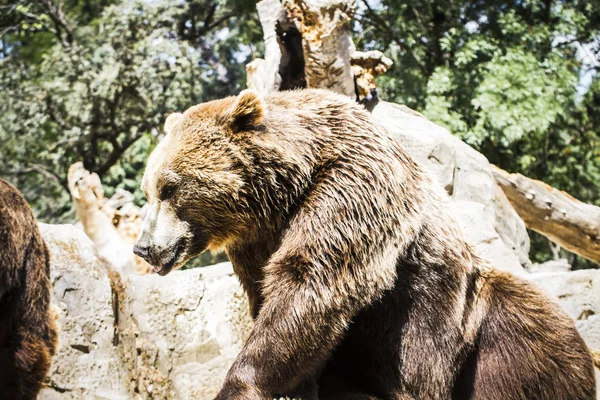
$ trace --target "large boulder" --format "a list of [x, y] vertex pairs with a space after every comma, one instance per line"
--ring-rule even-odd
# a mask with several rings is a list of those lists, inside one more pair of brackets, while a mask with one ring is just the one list
[[445, 129], [433, 123], [420, 114], [404, 106], [381, 101], [373, 110], [373, 115], [433, 177], [435, 182], [447, 191], [450, 197], [450, 211], [482, 254], [489, 259], [496, 268], [521, 275], [525, 274], [522, 267], [529, 268], [531, 263], [528, 257], [530, 243], [525, 225], [510, 204], [501, 189], [497, 186], [488, 161], [484, 156], [451, 134]]
[[543, 287], [545, 291], [553, 296], [567, 313], [570, 316], [575, 320], [576, 326], [590, 348], [600, 350], [600, 270], [587, 269], [568, 272], [534, 273], [529, 275], [530, 279]]
[[[53, 268], [54, 302], [61, 310], [60, 345], [49, 378], [49, 387], [42, 392], [40, 398], [53, 400], [76, 399], [212, 399], [249, 332], [251, 325], [246, 300], [229, 263], [184, 271], [175, 271], [164, 278], [154, 275], [120, 277], [107, 263], [97, 256], [91, 242], [82, 231], [70, 225], [55, 226], [40, 224], [50, 248]], [[578, 328], [591, 348], [600, 348], [599, 327], [600, 303], [600, 271], [578, 271], [566, 273], [530, 274], [531, 278], [545, 288], [575, 320]]]

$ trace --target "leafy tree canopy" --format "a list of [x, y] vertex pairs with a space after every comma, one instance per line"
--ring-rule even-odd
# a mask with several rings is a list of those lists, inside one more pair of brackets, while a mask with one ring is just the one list
[[[378, 79], [385, 99], [406, 104], [422, 112], [435, 122], [444, 126], [483, 153], [493, 163], [511, 172], [518, 172], [566, 191], [583, 201], [600, 205], [600, 78], [597, 73], [600, 66], [600, 3], [582, 0], [512, 0], [461, 1], [433, 0], [419, 2], [400, 0], [359, 0], [359, 13], [356, 36], [360, 37], [359, 47], [380, 50], [391, 56], [395, 62], [395, 68]], [[533, 259], [543, 262], [549, 255], [546, 240], [534, 234]], [[570, 256], [572, 262], [586, 263]]]
[[41, 218], [48, 221], [61, 221], [73, 218], [65, 178], [70, 163], [82, 160], [86, 168], [101, 175], [109, 196], [118, 186], [134, 192], [139, 202], [143, 201], [137, 185], [148, 153], [155, 144], [167, 114], [213, 98], [223, 97], [239, 91], [244, 82], [244, 66], [262, 40], [253, 1], [190, 0], [177, 2], [136, 0], [114, 1], [69, 0], [62, 3], [56, 0], [1, 0], [0, 5], [0, 91], [3, 95], [0, 104], [0, 174], [17, 183]]

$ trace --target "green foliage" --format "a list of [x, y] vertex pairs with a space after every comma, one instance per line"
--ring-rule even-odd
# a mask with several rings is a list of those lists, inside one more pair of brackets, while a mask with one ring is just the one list
[[[422, 3], [404, 0], [359, 0], [359, 23], [356, 28], [362, 38], [359, 47], [379, 49], [394, 59], [395, 67], [379, 80], [383, 98], [387, 100], [406, 103], [447, 128], [487, 156], [490, 161], [511, 172], [518, 172], [566, 191], [585, 202], [600, 204], [600, 77], [597, 72], [600, 67], [600, 3], [578, 0], [567, 2], [554, 0], [512, 1], [501, 0], [467, 1], [432, 0]], [[532, 257], [535, 261], [544, 261], [551, 255], [546, 240], [534, 234]], [[580, 86], [584, 78], [593, 80], [589, 88]], [[580, 259], [578, 266], [590, 265]]]
[[123, 189], [134, 194], [134, 203], [140, 206], [146, 203], [146, 198], [140, 187], [140, 185], [148, 156], [158, 142], [157, 138], [149, 133], [145, 133], [144, 135], [125, 151], [118, 161], [109, 170], [103, 180], [103, 186], [105, 190], [105, 196], [112, 197], [115, 193], [117, 189]]
[[0, 23], [1, 40], [0, 55], [0, 141], [0, 175], [14, 182], [24, 193], [41, 219], [47, 221], [67, 221], [73, 218], [66, 186], [66, 176], [69, 165], [82, 160], [87, 169], [101, 176], [108, 196], [120, 187], [133, 191], [138, 204], [143, 202], [138, 183], [146, 159], [160, 132], [166, 115], [206, 100], [233, 94], [241, 89], [244, 81], [244, 66], [254, 49], [249, 44], [258, 40], [260, 31], [255, 20], [254, 5], [249, 1], [194, 0], [181, 2], [133, 0], [92, 2], [72, 0], [62, 3], [57, 0], [26, 1], [2, 0]]

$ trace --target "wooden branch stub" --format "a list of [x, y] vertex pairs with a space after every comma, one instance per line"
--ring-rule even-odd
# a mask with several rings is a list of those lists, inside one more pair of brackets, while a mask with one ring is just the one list
[[358, 100], [361, 101], [372, 95], [377, 86], [375, 80], [376, 77], [381, 75], [391, 68], [393, 64], [393, 61], [377, 50], [365, 52], [356, 51], [352, 54], [351, 59], [352, 71], [355, 79], [356, 89], [358, 96]]

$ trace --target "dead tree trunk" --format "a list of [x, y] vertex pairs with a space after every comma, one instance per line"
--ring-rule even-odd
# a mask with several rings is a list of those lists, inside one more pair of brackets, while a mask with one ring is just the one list
[[582, 202], [574, 198], [567, 193], [556, 189], [540, 181], [531, 179], [519, 174], [511, 174], [494, 166], [495, 180], [503, 190], [510, 202], [529, 229], [537, 232], [571, 252], [594, 262], [600, 265], [600, 207], [593, 206]]
[[301, 35], [304, 57], [304, 70], [307, 88], [328, 88], [334, 91], [351, 97], [355, 96], [355, 91], [351, 65], [351, 56], [355, 49], [351, 38], [349, 25], [355, 11], [355, 2], [346, 0], [284, 0], [283, 5], [287, 21], [290, 21]]
[[350, 22], [355, 10], [355, 0], [263, 0], [257, 4], [260, 21], [263, 28], [265, 44], [265, 59], [256, 59], [247, 66], [247, 84], [265, 95], [274, 91], [298, 88], [327, 88], [366, 103], [376, 97], [375, 77], [382, 74], [392, 66], [392, 61], [379, 51], [357, 52], [350, 36]]
[[246, 67], [247, 73], [247, 83], [248, 87], [253, 88], [265, 95], [279, 90], [282, 82], [282, 79], [279, 72], [283, 54], [279, 44], [276, 29], [283, 10], [283, 8], [279, 0], [263, 0], [256, 5], [263, 30], [263, 36], [265, 44], [265, 59], [258, 58], [249, 63]]

